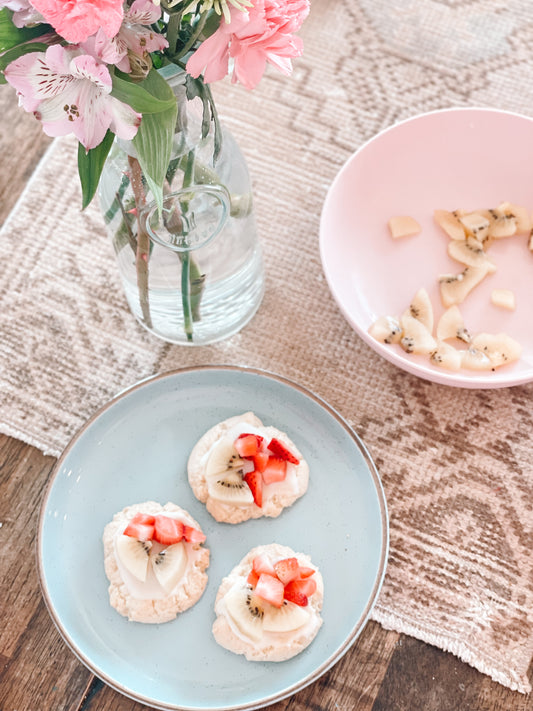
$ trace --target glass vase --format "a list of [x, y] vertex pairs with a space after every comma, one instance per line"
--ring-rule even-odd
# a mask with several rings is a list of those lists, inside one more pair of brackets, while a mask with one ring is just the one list
[[263, 261], [255, 223], [250, 178], [243, 155], [229, 131], [223, 125], [216, 139], [212, 121], [208, 135], [202, 127], [202, 103], [186, 98], [185, 73], [177, 73], [171, 68], [161, 71], [173, 89], [178, 105], [178, 115], [171, 159], [168, 166], [161, 210], [156, 204], [131, 142], [115, 140], [103, 169], [99, 187], [100, 206], [112, 241], [125, 294], [132, 313], [146, 329], [168, 342], [190, 345], [204, 345], [226, 338], [239, 331], [255, 314], [264, 293]]

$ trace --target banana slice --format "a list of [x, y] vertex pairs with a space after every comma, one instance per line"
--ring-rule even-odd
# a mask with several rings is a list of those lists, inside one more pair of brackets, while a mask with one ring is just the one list
[[399, 343], [402, 334], [402, 330], [398, 321], [395, 317], [387, 316], [380, 317], [370, 326], [368, 331], [370, 335], [379, 341], [386, 344]]
[[457, 305], [453, 305], [446, 310], [438, 321], [436, 332], [437, 340], [442, 341], [449, 339], [455, 338], [467, 343], [471, 343], [471, 335], [465, 326], [461, 313]]
[[212, 477], [207, 480], [208, 493], [212, 498], [222, 502], [234, 505], [244, 505], [253, 503], [254, 499], [251, 491], [248, 485], [244, 480], [241, 472], [234, 470], [228, 470], [224, 473], [217, 476], [219, 477]]
[[239, 470], [245, 463], [238, 453], [230, 439], [223, 439], [215, 445], [208, 459], [206, 467], [206, 479], [213, 477], [217, 477], [221, 474], [225, 473], [229, 470]]
[[145, 582], [147, 577], [150, 551], [152, 545], [151, 541], [147, 541], [143, 542], [131, 536], [125, 535], [118, 535], [115, 541], [116, 551], [117, 555], [125, 569], [141, 582]]
[[169, 546], [150, 558], [156, 578], [165, 591], [169, 593], [173, 590], [179, 581], [184, 575], [188, 560], [186, 549], [183, 543], [180, 542]]
[[271, 605], [265, 606], [263, 618], [263, 630], [266, 632], [285, 632], [292, 631], [301, 627], [307, 623], [309, 619], [309, 612], [303, 607], [285, 600], [283, 604], [279, 609]]
[[226, 611], [240, 632], [251, 640], [257, 642], [261, 640], [263, 632], [264, 605], [249, 587], [241, 587], [235, 586], [229, 590], [223, 598]]
[[420, 288], [411, 302], [409, 308], [409, 312], [411, 316], [421, 322], [431, 334], [433, 331], [434, 318], [432, 305], [428, 294], [425, 288]]

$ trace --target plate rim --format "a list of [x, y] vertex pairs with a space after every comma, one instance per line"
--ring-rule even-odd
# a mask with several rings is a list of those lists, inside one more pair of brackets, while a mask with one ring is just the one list
[[[355, 642], [368, 622], [370, 614], [376, 603], [383, 583], [388, 561], [390, 542], [390, 528], [387, 502], [379, 472], [365, 443], [340, 413], [315, 392], [284, 376], [264, 369], [246, 366], [221, 364], [189, 366], [170, 370], [148, 376], [123, 389], [97, 409], [89, 419], [74, 433], [54, 465], [40, 504], [35, 550], [40, 590], [49, 614], [64, 643], [82, 664], [96, 677], [121, 694], [133, 700], [162, 711], [253, 711], [278, 702], [296, 693], [317, 680], [340, 660]], [[60, 615], [55, 608], [47, 587], [42, 553], [43, 543], [43, 529], [48, 502], [64, 461], [79, 440], [95, 421], [112, 408], [119, 401], [154, 382], [178, 376], [208, 371], [228, 371], [244, 373], [272, 380], [296, 391], [312, 400], [329, 414], [347, 433], [361, 453], [372, 479], [378, 500], [381, 523], [381, 552], [378, 569], [371, 591], [358, 623], [352, 629], [342, 644], [325, 660], [309, 674], [287, 687], [257, 702], [218, 706], [183, 706], [164, 703], [134, 692], [118, 682], [104, 670], [99, 668], [80, 650], [63, 624]]]
[[427, 381], [446, 386], [467, 389], [497, 389], [528, 384], [533, 381], [533, 366], [529, 367], [521, 376], [507, 372], [502, 375], [501, 371], [497, 375], [498, 381], [480, 371], [467, 375], [456, 376], [443, 370], [441, 372], [415, 362], [408, 362], [370, 336], [350, 315], [338, 296], [330, 274], [326, 268], [326, 241], [324, 225], [326, 208], [328, 207], [333, 195], [349, 166], [365, 148], [390, 132], [404, 125], [438, 114], [467, 113], [481, 113], [510, 116], [533, 124], [533, 117], [515, 111], [484, 106], [453, 106], [419, 113], [397, 121], [379, 131], [366, 140], [346, 159], [337, 172], [326, 193], [322, 207], [319, 226], [319, 249], [322, 268], [331, 294], [340, 312], [351, 327], [363, 341], [379, 355], [398, 368]]

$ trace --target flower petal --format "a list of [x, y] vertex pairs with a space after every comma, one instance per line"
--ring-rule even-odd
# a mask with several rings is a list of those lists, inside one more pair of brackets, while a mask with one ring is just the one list
[[109, 97], [108, 102], [108, 107], [112, 116], [112, 121], [110, 127], [113, 132], [120, 138], [127, 140], [131, 140], [136, 134], [141, 122], [142, 115], [136, 112], [128, 105], [118, 100], [113, 97]]
[[99, 62], [93, 57], [89, 55], [80, 55], [73, 58], [69, 68], [74, 78], [78, 80], [85, 80], [101, 92], [110, 93], [112, 86], [112, 81], [109, 71], [105, 65]]
[[73, 78], [69, 71], [69, 60], [71, 55], [61, 45], [55, 45], [48, 48], [46, 53], [38, 52], [25, 54], [11, 63], [6, 67], [5, 74], [7, 81], [19, 92], [20, 102], [26, 111], [35, 111], [41, 101], [63, 93], [72, 82]]
[[187, 63], [186, 70], [190, 75], [197, 78], [204, 72], [204, 80], [208, 83], [222, 79], [227, 75], [228, 71], [229, 52], [228, 47], [229, 37], [218, 29], [216, 32], [204, 41], [196, 51], [192, 54]]
[[158, 21], [161, 16], [161, 7], [148, 0], [135, 0], [125, 14], [125, 18], [128, 22], [143, 25], [150, 25]]
[[42, 14], [46, 21], [52, 25], [57, 32], [69, 42], [76, 43], [84, 41], [101, 27], [108, 37], [113, 37], [119, 30], [124, 16], [122, 0], [32, 0], [33, 7]]

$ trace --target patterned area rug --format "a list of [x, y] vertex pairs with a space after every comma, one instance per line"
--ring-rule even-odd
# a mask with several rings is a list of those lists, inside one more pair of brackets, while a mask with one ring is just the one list
[[345, 416], [372, 451], [382, 477], [390, 508], [391, 552], [385, 584], [372, 616], [386, 627], [404, 632], [450, 651], [509, 688], [529, 692], [527, 670], [533, 654], [532, 460], [533, 384], [504, 390], [466, 391], [430, 384], [398, 370], [377, 356], [354, 333], [337, 310], [323, 277], [318, 250], [318, 224], [326, 191], [342, 163], [364, 141], [396, 121], [431, 109], [478, 104], [533, 114], [533, 27], [529, 0], [314, 0], [304, 31], [305, 53], [289, 79], [270, 71], [254, 93], [228, 83], [215, 87], [219, 110], [245, 152], [253, 176], [259, 226], [266, 257], [268, 291], [255, 320], [236, 337], [214, 346], [193, 349], [166, 345], [137, 327], [127, 308], [101, 218], [95, 205], [81, 214], [74, 145], [70, 139], [55, 141], [1, 232], [3, 252], [18, 258], [0, 260], [0, 429], [56, 456], [87, 418], [118, 391], [151, 374], [194, 364], [242, 364], [278, 372], [313, 390]]

